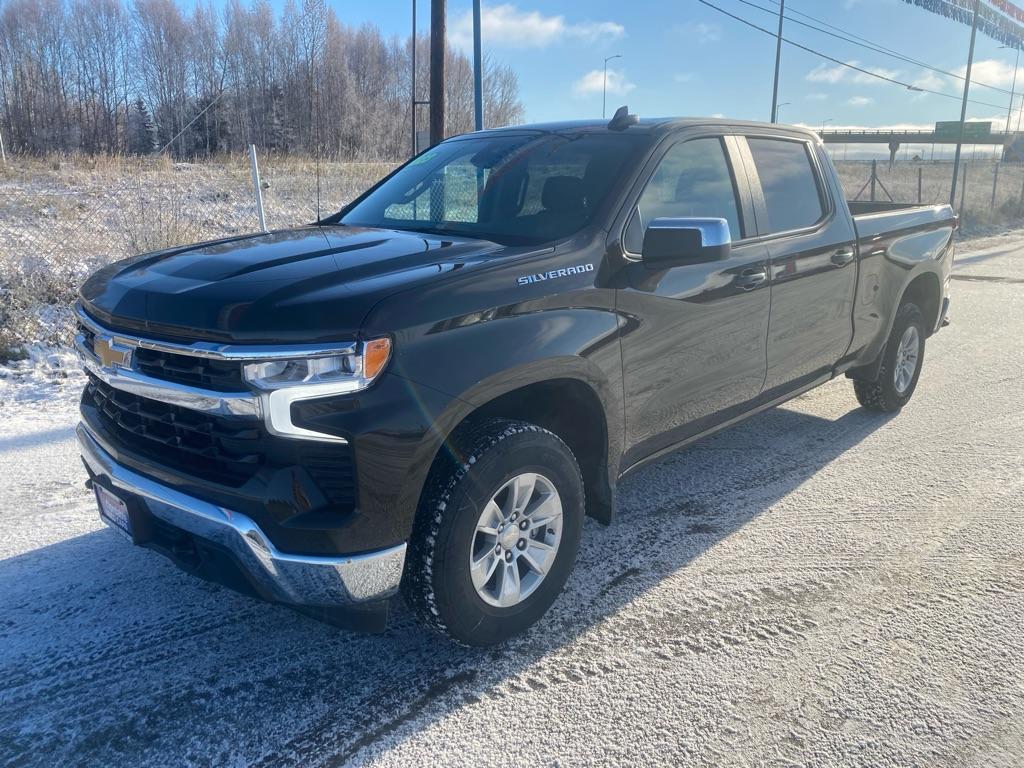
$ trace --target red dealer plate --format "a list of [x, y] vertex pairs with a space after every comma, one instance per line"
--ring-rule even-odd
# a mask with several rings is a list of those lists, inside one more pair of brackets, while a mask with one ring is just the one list
[[95, 488], [101, 516], [131, 538], [131, 525], [127, 506], [124, 501], [97, 484]]

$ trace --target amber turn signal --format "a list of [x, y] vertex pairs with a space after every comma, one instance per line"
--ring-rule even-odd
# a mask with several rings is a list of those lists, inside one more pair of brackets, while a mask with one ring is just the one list
[[363, 353], [363, 375], [365, 379], [372, 380], [384, 369], [390, 357], [391, 351], [391, 340], [387, 337], [365, 341]]

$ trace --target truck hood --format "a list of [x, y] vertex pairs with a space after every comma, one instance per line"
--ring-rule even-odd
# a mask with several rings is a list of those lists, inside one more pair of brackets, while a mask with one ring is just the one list
[[309, 227], [245, 236], [147, 254], [110, 265], [93, 275], [80, 290], [85, 310], [113, 328], [175, 339], [270, 343], [311, 342], [349, 338], [358, 331], [367, 313], [380, 299], [400, 290], [485, 262], [490, 256], [515, 250], [491, 242], [389, 230], [337, 226]]

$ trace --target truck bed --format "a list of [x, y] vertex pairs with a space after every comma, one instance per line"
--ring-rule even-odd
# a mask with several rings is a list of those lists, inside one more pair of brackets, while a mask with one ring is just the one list
[[905, 203], [869, 203], [856, 201], [847, 201], [857, 232], [857, 239], [861, 241], [872, 240], [910, 229], [931, 229], [941, 226], [956, 226], [956, 216], [948, 205], [921, 206]]
[[862, 241], [875, 239], [884, 236], [915, 229], [930, 229], [943, 225], [956, 225], [957, 219], [951, 207], [947, 204], [931, 205], [922, 205], [886, 202], [847, 201], [858, 235], [858, 239]]

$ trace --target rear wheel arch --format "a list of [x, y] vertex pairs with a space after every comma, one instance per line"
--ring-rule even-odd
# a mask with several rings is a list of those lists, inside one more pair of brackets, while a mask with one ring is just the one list
[[896, 306], [898, 308], [907, 303], [913, 303], [920, 309], [923, 317], [926, 335], [931, 335], [937, 323], [942, 302], [942, 290], [938, 276], [933, 272], [922, 272], [909, 282]]
[[[888, 339], [896, 323], [900, 308], [909, 303], [917, 306], [921, 312], [926, 338], [932, 335], [937, 324], [942, 304], [942, 293], [940, 280], [937, 274], [931, 271], [923, 271], [908, 281], [894, 305], [885, 333], [884, 339]], [[846, 373], [846, 377], [856, 381], [871, 382], [877, 381], [884, 356], [886, 352], [886, 344], [882, 343], [871, 362], [849, 369]]]

